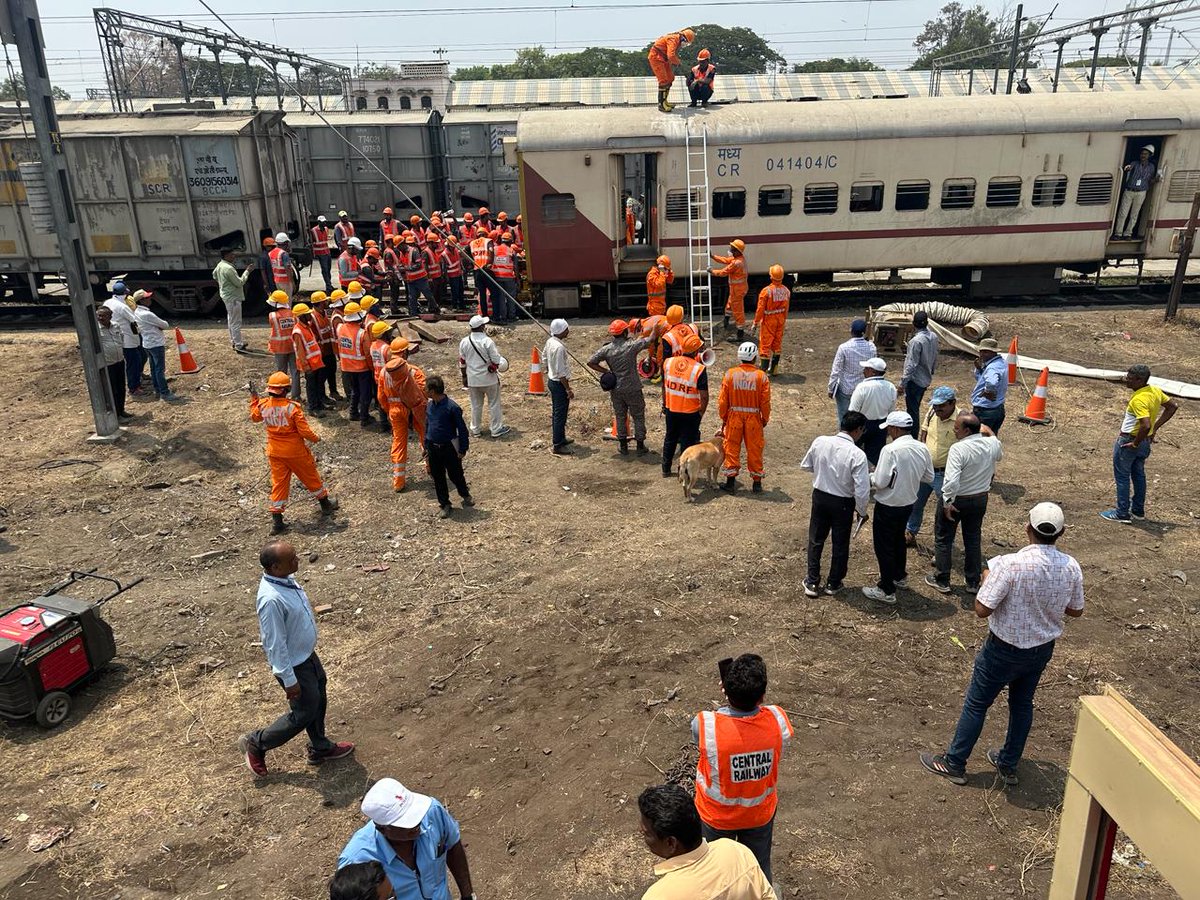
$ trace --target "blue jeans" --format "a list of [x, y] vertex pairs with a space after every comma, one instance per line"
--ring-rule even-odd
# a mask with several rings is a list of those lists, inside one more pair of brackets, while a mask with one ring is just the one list
[[1005, 742], [997, 758], [999, 765], [1005, 768], [1015, 768], [1020, 760], [1033, 722], [1033, 698], [1041, 675], [1053, 654], [1054, 640], [1032, 648], [1021, 649], [1001, 641], [990, 633], [975, 659], [972, 676], [954, 737], [945, 755], [947, 764], [958, 772], [963, 769], [981, 733], [988, 709], [1006, 686], [1009, 693], [1009, 721]]
[[166, 379], [165, 346], [144, 348], [149, 361], [150, 375], [151, 381], [155, 391], [159, 397], [169, 396], [171, 392]]
[[836, 391], [833, 398], [835, 403], [837, 418], [837, 422], [839, 429], [842, 418], [849, 410], [849, 405], [852, 394]]
[[145, 351], [140, 347], [136, 347], [123, 349], [125, 363], [126, 381], [129, 391], [134, 391], [140, 388], [146, 361]]
[[[1131, 515], [1144, 516], [1146, 488], [1145, 461], [1151, 452], [1151, 443], [1147, 438], [1137, 448], [1121, 446], [1132, 441], [1132, 436], [1124, 434], [1118, 437], [1113, 447], [1113, 468], [1116, 487], [1116, 510], [1119, 516], [1125, 518]], [[1130, 485], [1132, 481], [1132, 504], [1130, 496]]]
[[570, 402], [566, 389], [559, 381], [549, 379], [548, 384], [552, 405], [552, 444], [555, 449], [561, 448], [566, 443], [566, 425]]
[[919, 435], [921, 416], [921, 404], [928, 387], [919, 386], [910, 380], [905, 383], [904, 392], [906, 410], [914, 422], [910, 433], [915, 438]]
[[923, 514], [930, 496], [936, 494], [940, 496], [944, 478], [944, 469], [935, 469], [933, 484], [920, 483], [918, 495], [907, 523], [906, 530], [914, 535], [919, 533], [923, 520]]

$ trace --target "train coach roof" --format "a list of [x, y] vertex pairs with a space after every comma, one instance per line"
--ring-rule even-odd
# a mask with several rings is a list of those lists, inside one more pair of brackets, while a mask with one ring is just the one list
[[895, 100], [838, 100], [807, 103], [771, 102], [732, 105], [694, 110], [681, 106], [670, 115], [651, 108], [525, 111], [518, 118], [517, 144], [522, 152], [586, 149], [632, 149], [682, 145], [689, 122], [695, 135], [704, 124], [710, 144], [751, 143], [877, 139], [905, 136], [945, 137], [971, 135], [1135, 130], [1152, 133], [1200, 125], [1200, 91], [1002, 96], [991, 98], [910, 98]]
[[[336, 127], [394, 125], [404, 125], [419, 126], [427, 124], [433, 114], [432, 110], [419, 109], [415, 110], [373, 110], [350, 113], [342, 112], [326, 112], [322, 114], [329, 124]], [[293, 127], [321, 127], [326, 124], [318, 114], [287, 112], [286, 123]]]
[[[260, 116], [241, 114], [200, 115], [172, 113], [168, 114], [114, 115], [103, 114], [93, 116], [65, 117], [59, 118], [59, 132], [66, 136], [117, 135], [132, 137], [149, 134], [236, 134], [245, 132]], [[0, 135], [7, 138], [24, 137], [27, 129], [32, 136], [32, 125], [23, 129], [20, 122], [5, 123]], [[282, 117], [277, 111], [260, 114], [263, 121], [274, 122]]]

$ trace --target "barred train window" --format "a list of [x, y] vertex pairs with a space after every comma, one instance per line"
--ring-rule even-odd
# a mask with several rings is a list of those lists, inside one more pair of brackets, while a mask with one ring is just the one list
[[746, 192], [744, 188], [714, 190], [712, 200], [712, 214], [714, 219], [736, 219], [745, 217], [746, 199]]
[[884, 186], [882, 182], [858, 182], [851, 185], [849, 204], [849, 212], [870, 212], [882, 210], [884, 191]]
[[811, 215], [832, 214], [836, 212], [838, 207], [838, 184], [819, 183], [806, 185], [804, 191], [804, 213]]
[[974, 204], [976, 181], [970, 178], [954, 178], [943, 181], [941, 200], [941, 209], [971, 209]]
[[1167, 200], [1170, 202], [1191, 203], [1196, 192], [1200, 189], [1200, 171], [1194, 170], [1178, 170], [1172, 174], [1169, 183]]
[[1067, 184], [1067, 175], [1042, 175], [1034, 179], [1032, 198], [1032, 205], [1036, 207], [1055, 206], [1061, 206], [1065, 203]]
[[[665, 215], [668, 221], [688, 221], [688, 190], [675, 189], [667, 191]], [[696, 189], [691, 194], [691, 216], [693, 220], [699, 218], [699, 193]]]
[[1098, 173], [1096, 174], [1085, 174], [1080, 177], [1077, 187], [1076, 201], [1077, 205], [1107, 205], [1111, 201], [1113, 186], [1113, 176], [1109, 173]]
[[758, 215], [762, 217], [790, 215], [792, 210], [792, 188], [788, 186], [772, 186], [760, 188], [758, 196]]
[[926, 180], [910, 180], [898, 182], [895, 195], [895, 211], [918, 211], [928, 209], [930, 194], [930, 182]]
[[1022, 185], [1022, 178], [1009, 176], [989, 179], [986, 202], [987, 208], [998, 208], [1015, 207], [1020, 204]]

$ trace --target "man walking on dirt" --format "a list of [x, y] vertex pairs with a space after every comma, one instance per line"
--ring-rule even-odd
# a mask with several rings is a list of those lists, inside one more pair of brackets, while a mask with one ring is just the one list
[[263, 571], [257, 595], [257, 610], [263, 649], [275, 677], [283, 688], [290, 710], [266, 728], [243, 735], [239, 741], [248, 769], [259, 778], [268, 774], [265, 758], [267, 752], [281, 746], [303, 731], [309, 733], [308, 764], [314, 766], [349, 755], [355, 748], [351, 742], [332, 742], [325, 735], [325, 721], [327, 704], [325, 671], [316, 652], [317, 632], [315, 618], [307, 595], [294, 577], [300, 565], [294, 546], [284, 540], [273, 540], [263, 547], [259, 557]]

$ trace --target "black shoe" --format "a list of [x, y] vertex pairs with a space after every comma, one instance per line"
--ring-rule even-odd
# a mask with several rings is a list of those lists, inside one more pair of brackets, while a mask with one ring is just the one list
[[356, 413], [349, 413], [349, 421], [360, 421], [360, 416]]
[[806, 597], [815, 598], [819, 596], [819, 591], [816, 583], [806, 580], [803, 584], [803, 589]]
[[737, 488], [736, 478], [733, 476], [728, 476], [723, 484], [719, 485], [719, 489], [731, 494], [735, 493]]
[[331, 515], [339, 508], [339, 504], [336, 499], [329, 497], [325, 497], [319, 501], [321, 510], [324, 515]]
[[943, 584], [938, 581], [935, 575], [927, 575], [924, 580], [925, 584], [933, 588], [943, 594], [948, 594], [952, 592], [951, 587], [947, 584]]
[[567, 456], [573, 455], [573, 451], [566, 445], [564, 444], [552, 448], [552, 455]]
[[619, 443], [618, 452], [622, 455], [628, 455], [629, 453], [628, 440], [620, 440]]
[[662, 478], [670, 478], [673, 476], [673, 472], [667, 468], [662, 471]]
[[841, 583], [835, 584], [831, 582], [827, 582], [823, 589], [823, 593], [832, 596], [837, 594], [841, 590], [843, 586]]
[[560, 446], [566, 447], [574, 444], [576, 442], [572, 439], [566, 438]]
[[359, 420], [361, 427], [366, 428], [375, 422], [375, 420], [371, 415], [366, 415]]
[[282, 534], [288, 531], [288, 525], [284, 522], [283, 513], [272, 513], [272, 523], [271, 535], [277, 535]]
[[693, 101], [689, 103], [689, 108], [696, 108], [697, 106], [698, 101]]
[[636, 452], [638, 456], [645, 455], [651, 453], [650, 449], [646, 445], [644, 441], [637, 441], [636, 446]]
[[761, 479], [754, 479], [752, 485], [752, 493], [763, 493], [763, 488]]
[[1005, 785], [1010, 786], [1014, 786], [1019, 783], [1019, 779], [1016, 769], [1000, 765], [998, 761], [999, 751], [990, 748], [986, 753], [986, 758], [991, 765], [996, 768], [999, 776]]
[[469, 508], [475, 506], [475, 502], [472, 496], [468, 495], [462, 499], [461, 503], [464, 508]]
[[449, 503], [441, 507], [440, 518], [444, 519], [448, 519], [452, 516], [453, 508]]

